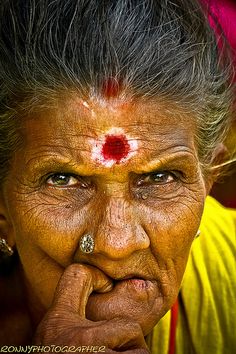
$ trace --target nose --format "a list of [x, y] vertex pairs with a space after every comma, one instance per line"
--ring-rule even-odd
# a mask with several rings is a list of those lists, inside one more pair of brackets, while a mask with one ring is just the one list
[[150, 244], [149, 238], [144, 229], [141, 225], [135, 212], [134, 209], [130, 203], [122, 198], [116, 197], [111, 197], [107, 202], [102, 210], [98, 228], [95, 233], [95, 248], [94, 253], [102, 254], [110, 259], [117, 260], [126, 258], [136, 251], [147, 249]]

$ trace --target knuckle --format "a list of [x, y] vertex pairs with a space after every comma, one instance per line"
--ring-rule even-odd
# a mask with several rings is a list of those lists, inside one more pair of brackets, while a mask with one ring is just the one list
[[92, 279], [92, 275], [90, 270], [85, 265], [79, 264], [72, 264], [68, 266], [64, 273], [68, 278], [84, 280], [88, 280]]
[[96, 334], [93, 328], [86, 327], [88, 328], [83, 328], [80, 333], [81, 333], [81, 341], [82, 343], [89, 344], [94, 343], [94, 341], [96, 338]]
[[138, 323], [132, 323], [132, 326], [134, 334], [138, 335], [136, 336], [143, 335], [143, 333], [141, 327]]
[[131, 337], [139, 337], [141, 334], [143, 337], [143, 333], [141, 327], [137, 322], [133, 322], [129, 320], [127, 320], [124, 324], [124, 325], [127, 329], [127, 333], [129, 333], [133, 336]]
[[61, 329], [63, 328], [63, 324], [65, 324], [65, 323], [58, 312], [51, 310], [46, 315], [39, 325], [37, 329], [34, 337], [35, 341], [47, 344], [54, 338], [57, 338]]

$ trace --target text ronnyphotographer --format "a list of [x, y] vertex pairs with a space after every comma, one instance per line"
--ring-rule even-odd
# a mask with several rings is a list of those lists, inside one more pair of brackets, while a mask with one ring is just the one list
[[5, 345], [5, 346], [0, 347], [0, 352], [3, 353], [17, 353], [15, 352], [24, 353], [64, 353], [71, 352], [78, 353], [76, 352], [93, 353], [99, 353], [105, 352], [105, 346], [78, 346], [80, 347], [72, 346], [59, 346], [55, 345], [45, 346], [30, 345], [24, 346], [9, 346]]

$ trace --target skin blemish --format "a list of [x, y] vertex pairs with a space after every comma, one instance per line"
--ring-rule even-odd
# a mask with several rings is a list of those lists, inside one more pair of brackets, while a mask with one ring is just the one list
[[100, 137], [95, 141], [91, 141], [92, 147], [92, 158], [97, 162], [107, 167], [111, 167], [115, 164], [119, 164], [127, 161], [131, 157], [135, 155], [137, 151], [138, 144], [136, 139], [131, 138], [124, 133], [123, 129], [119, 128], [112, 128], [106, 133]]
[[75, 108], [77, 111], [77, 107], [78, 105], [80, 112], [79, 110], [78, 114], [81, 114], [81, 110], [82, 108], [82, 113], [88, 114], [87, 113], [91, 114], [91, 116], [96, 118], [96, 114], [93, 108], [92, 104], [91, 104], [86, 101], [79, 98], [76, 98], [75, 101], [76, 105]]
[[83, 106], [89, 110], [90, 110], [90, 108], [89, 104], [85, 101], [83, 101], [82, 104]]

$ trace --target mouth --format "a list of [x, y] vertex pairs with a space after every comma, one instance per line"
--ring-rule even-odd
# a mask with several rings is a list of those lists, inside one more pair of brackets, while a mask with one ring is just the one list
[[[105, 274], [109, 280], [110, 285], [106, 288], [106, 292], [114, 291], [123, 288], [137, 290], [140, 292], [142, 290], [154, 290], [154, 288], [158, 288], [158, 281], [154, 278], [148, 274], [146, 274], [142, 271], [138, 272], [132, 272], [128, 273], [124, 270], [120, 269], [114, 272], [114, 268], [112, 269], [106, 269], [99, 267], [97, 264], [92, 266], [95, 267]], [[103, 288], [93, 292], [94, 293], [102, 293], [104, 292]]]
[[129, 274], [123, 277], [117, 277], [113, 278], [115, 282], [116, 281], [130, 280], [135, 279], [141, 280], [145, 280], [147, 279], [143, 277], [135, 274]]
[[153, 283], [156, 283], [156, 280], [146, 277], [141, 276], [134, 274], [129, 274], [123, 277], [117, 277], [111, 278], [113, 283], [113, 288], [120, 289], [118, 288], [127, 287], [136, 290], [140, 291], [149, 289], [150, 288], [153, 286]]
[[140, 278], [135, 278], [135, 277], [133, 278], [123, 279], [119, 281], [118, 282], [116, 286], [126, 286], [130, 288], [133, 288], [140, 291], [142, 290], [146, 290], [150, 288], [153, 284], [153, 281], [147, 280]]

